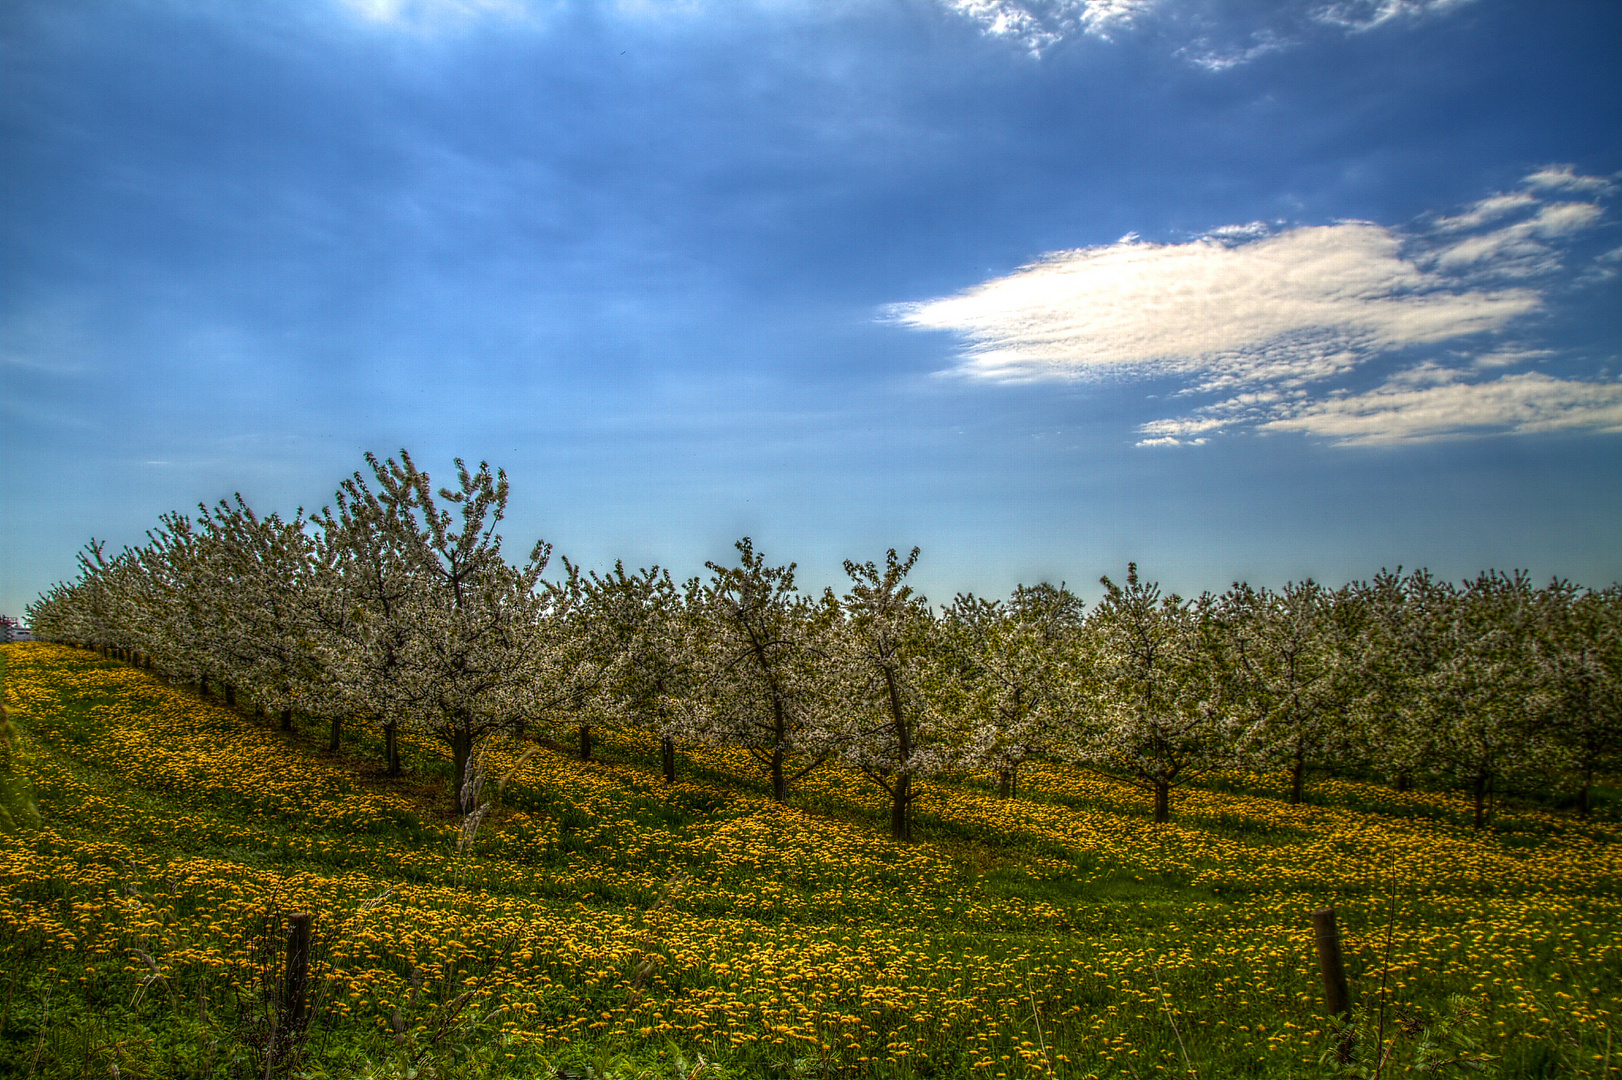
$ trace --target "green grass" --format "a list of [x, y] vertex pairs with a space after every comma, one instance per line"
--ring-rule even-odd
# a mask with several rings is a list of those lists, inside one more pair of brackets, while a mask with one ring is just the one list
[[[35, 646], [0, 650], [16, 735], [9, 762], [38, 805], [38, 819], [0, 839], [0, 1076], [264, 1076], [269, 976], [280, 970], [280, 919], [301, 906], [316, 911], [321, 999], [298, 1053], [268, 1061], [273, 1070], [308, 1076], [695, 1077], [1252, 1077], [1369, 1075], [1386, 1049], [1385, 1075], [1616, 1076], [1622, 1052], [1605, 1059], [1622, 989], [1622, 867], [1608, 810], [1586, 825], [1537, 805], [1508, 805], [1485, 835], [1467, 829], [1460, 799], [1436, 793], [1400, 795], [1353, 781], [1318, 781], [1305, 808], [1283, 806], [1279, 778], [1226, 776], [1176, 794], [1172, 825], [1154, 826], [1145, 797], [1111, 782], [1042, 764], [1028, 769], [1022, 798], [1003, 804], [983, 776], [929, 781], [911, 847], [887, 841], [887, 808], [875, 788], [827, 766], [811, 774], [782, 809], [765, 799], [763, 777], [738, 755], [684, 747], [675, 787], [659, 782], [656, 745], [635, 733], [603, 733], [592, 764], [544, 749], [524, 763], [469, 854], [456, 854], [457, 823], [444, 815], [446, 762], [434, 744], [407, 738], [405, 777], [381, 776], [381, 739], [352, 727], [340, 754], [325, 752], [326, 726], [306, 723], [294, 735], [86, 653]], [[1325, 902], [1338, 906], [1356, 1003], [1353, 1063], [1336, 1062], [1342, 1032], [1322, 1014], [1308, 915]], [[497, 749], [499, 775], [523, 750]]]

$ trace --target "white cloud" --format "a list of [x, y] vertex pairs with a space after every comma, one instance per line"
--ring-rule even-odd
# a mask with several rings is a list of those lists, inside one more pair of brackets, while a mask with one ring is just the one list
[[1451, 232], [1480, 227], [1491, 220], [1538, 205], [1537, 197], [1525, 191], [1492, 196], [1478, 201], [1470, 209], [1461, 215], [1439, 218], [1434, 225], [1438, 231]]
[[1391, 229], [1363, 222], [1295, 229], [1246, 243], [1226, 244], [1207, 237], [1179, 245], [1133, 242], [1055, 253], [1014, 273], [946, 298], [894, 307], [893, 316], [910, 327], [956, 331], [969, 343], [961, 370], [982, 378], [1022, 379], [1140, 371], [1202, 373], [1206, 385], [1327, 377], [1355, 363], [1357, 352], [1444, 340], [1495, 329], [1538, 306], [1537, 294], [1524, 289], [1461, 289], [1401, 256], [1401, 238]]
[[1109, 40], [1117, 33], [1129, 29], [1157, 6], [1159, 0], [942, 0], [946, 7], [974, 21], [986, 35], [1015, 41], [1036, 56], [1074, 32]]
[[1548, 205], [1541, 208], [1536, 216], [1528, 223], [1540, 237], [1549, 238], [1566, 235], [1588, 227], [1595, 223], [1602, 214], [1602, 210], [1597, 204], [1568, 202]]
[[[1301, 5], [1264, 6], [1247, 11], [1242, 4], [1224, 11], [1221, 5], [1170, 3], [1165, 0], [935, 0], [942, 8], [972, 22], [984, 36], [1012, 43], [1037, 59], [1063, 40], [1082, 37], [1114, 42], [1135, 31], [1150, 28], [1171, 53], [1196, 67], [1218, 73], [1290, 47], [1325, 31], [1358, 32], [1390, 21], [1450, 9], [1470, 0], [1352, 0], [1314, 9]], [[329, 0], [339, 8], [375, 26], [427, 36], [459, 32], [483, 23], [543, 27], [573, 6], [570, 0]], [[734, 15], [741, 6], [808, 13], [827, 8], [816, 0], [593, 0], [592, 6], [620, 18], [642, 22]]]
[[1525, 433], [1564, 430], [1622, 432], [1622, 383], [1565, 380], [1534, 372], [1506, 375], [1488, 382], [1464, 383], [1456, 372], [1438, 370], [1396, 377], [1369, 393], [1338, 396], [1306, 404], [1293, 412], [1258, 424], [1259, 430], [1304, 432], [1333, 439], [1338, 445], [1371, 445], [1430, 440], [1493, 432]]
[[1542, 359], [1555, 354], [1551, 349], [1520, 349], [1504, 348], [1476, 355], [1470, 358], [1474, 368], [1500, 368]]
[[1139, 430], [1144, 437], [1135, 444], [1140, 447], [1174, 446], [1183, 445], [1193, 446], [1204, 445], [1208, 440], [1203, 433], [1220, 433], [1226, 424], [1225, 419], [1213, 417], [1201, 417], [1156, 421], [1142, 425]]
[[[1223, 226], [1206, 232], [1205, 238], [1229, 244], [1246, 242], [1270, 235], [1273, 230], [1265, 221], [1254, 221], [1248, 224]], [[1137, 234], [1133, 233], [1122, 239], [1138, 239]]]
[[1444, 13], [1470, 2], [1470, 0], [1339, 0], [1314, 10], [1313, 15], [1318, 21], [1356, 32], [1368, 31], [1397, 19], [1413, 19], [1433, 14]]
[[946, 8], [975, 22], [986, 36], [1015, 42], [1036, 58], [1059, 42], [1079, 34], [1112, 41], [1126, 32], [1153, 24], [1169, 42], [1184, 42], [1171, 53], [1194, 66], [1216, 74], [1295, 45], [1327, 30], [1356, 34], [1397, 20], [1410, 21], [1458, 8], [1471, 0], [1338, 0], [1313, 9], [1303, 5], [1271, 5], [1249, 10], [1153, 0], [938, 0]]
[[1456, 242], [1438, 252], [1435, 257], [1440, 266], [1449, 270], [1458, 270], [1492, 260], [1496, 265], [1492, 268], [1500, 273], [1524, 276], [1552, 269], [1555, 252], [1548, 242], [1576, 232], [1595, 224], [1604, 213], [1598, 204], [1569, 202], [1544, 205], [1529, 219]]
[[1622, 245], [1594, 257], [1591, 264], [1576, 280], [1580, 284], [1586, 285], [1613, 279], [1618, 276], [1617, 264], [1622, 263]]
[[1195, 66], [1211, 72], [1220, 72], [1252, 61], [1271, 52], [1280, 51], [1296, 43], [1268, 28], [1252, 34], [1249, 45], [1224, 48], [1215, 48], [1207, 38], [1201, 38], [1177, 50], [1176, 54]]
[[[1183, 243], [1149, 243], [1130, 233], [1114, 244], [1050, 253], [1015, 272], [949, 296], [887, 308], [888, 317], [912, 328], [953, 332], [963, 342], [955, 372], [987, 381], [1172, 377], [1182, 382], [1171, 399], [1192, 399], [1190, 413], [1141, 425], [1139, 446], [1194, 445], [1236, 431], [1300, 431], [1351, 444], [1557, 429], [1615, 430], [1618, 385], [1510, 369], [1540, 364], [1555, 353], [1500, 338], [1517, 320], [1544, 308], [1544, 293], [1575, 237], [1603, 221], [1601, 202], [1551, 201], [1545, 196], [1598, 188], [1564, 165], [1534, 172], [1516, 192], [1493, 195], [1452, 216], [1424, 216], [1407, 229], [1355, 221], [1292, 229], [1263, 222], [1226, 226]], [[1375, 390], [1355, 395], [1344, 389], [1344, 377], [1385, 354], [1456, 341], [1440, 358], [1406, 368]], [[1622, 248], [1595, 259], [1578, 282], [1614, 273]]]
[[1573, 165], [1547, 165], [1526, 178], [1525, 183], [1532, 188], [1559, 191], [1575, 191], [1595, 195], [1610, 194], [1616, 185], [1607, 178], [1577, 174]]

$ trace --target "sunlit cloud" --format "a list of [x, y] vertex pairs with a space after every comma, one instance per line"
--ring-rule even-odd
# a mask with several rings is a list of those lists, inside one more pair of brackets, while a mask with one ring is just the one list
[[[1303, 432], [1346, 444], [1553, 430], [1614, 431], [1617, 385], [1512, 369], [1546, 363], [1552, 351], [1503, 337], [1525, 317], [1539, 312], [1574, 239], [1605, 219], [1602, 203], [1548, 199], [1576, 192], [1604, 193], [1600, 181], [1562, 165], [1535, 172], [1515, 191], [1487, 196], [1455, 215], [1428, 215], [1403, 228], [1354, 221], [1315, 226], [1230, 225], [1180, 243], [1150, 243], [1130, 234], [1115, 243], [1048, 254], [1026, 266], [952, 295], [889, 307], [887, 317], [910, 328], [954, 333], [962, 343], [952, 372], [975, 381], [1177, 379], [1172, 400], [1189, 400], [1191, 412], [1141, 424], [1139, 446], [1197, 445], [1219, 435], [1248, 431]], [[1456, 342], [1444, 360], [1409, 366], [1376, 389], [1354, 395], [1344, 385], [1354, 371], [1400, 350]]]
[[989, 37], [1006, 39], [1018, 44], [1036, 56], [1068, 36], [1079, 34], [1110, 40], [1112, 36], [1133, 26], [1158, 7], [1158, 0], [941, 0], [947, 8], [972, 21]]
[[1464, 382], [1458, 372], [1436, 371], [1433, 378], [1395, 377], [1379, 388], [1363, 394], [1336, 396], [1306, 404], [1291, 413], [1258, 424], [1262, 431], [1295, 431], [1325, 437], [1340, 445], [1375, 445], [1440, 439], [1499, 432], [1517, 434], [1557, 431], [1622, 432], [1622, 383], [1568, 380], [1533, 372], [1507, 375], [1485, 382]]
[[1337, 0], [1314, 10], [1313, 15], [1320, 22], [1344, 28], [1353, 32], [1364, 32], [1395, 21], [1419, 19], [1425, 16], [1445, 13], [1471, 2], [1471, 0]]
[[1464, 289], [1402, 256], [1402, 238], [1393, 230], [1366, 222], [1299, 228], [1236, 245], [1208, 237], [1175, 245], [1134, 241], [1052, 254], [1018, 271], [954, 296], [891, 308], [892, 317], [912, 328], [955, 331], [969, 343], [960, 370], [979, 378], [1017, 379], [1159, 372], [1199, 373], [1220, 380], [1270, 381], [1291, 377], [1326, 377], [1354, 363], [1352, 350], [1386, 349], [1494, 330], [1539, 306], [1538, 294], [1524, 289]]
[[1574, 191], [1594, 195], [1610, 194], [1615, 188], [1615, 182], [1608, 178], [1576, 174], [1574, 165], [1549, 165], [1528, 176], [1525, 181], [1528, 186], [1537, 189], [1560, 191]]
[[1601, 207], [1591, 203], [1560, 203], [1542, 206], [1533, 217], [1492, 231], [1467, 238], [1442, 249], [1436, 255], [1437, 263], [1445, 269], [1457, 270], [1490, 262], [1498, 273], [1525, 276], [1553, 268], [1556, 252], [1549, 242], [1592, 226], [1603, 214]]
[[1442, 232], [1451, 232], [1477, 228], [1491, 221], [1512, 213], [1538, 205], [1538, 198], [1529, 192], [1521, 191], [1491, 196], [1478, 201], [1467, 211], [1459, 215], [1439, 218], [1433, 227]]
[[[967, 21], [988, 39], [1004, 42], [1038, 60], [1062, 42], [1079, 38], [1118, 43], [1137, 31], [1152, 30], [1159, 46], [1196, 68], [1217, 74], [1295, 46], [1317, 33], [1360, 33], [1387, 24], [1451, 10], [1471, 0], [1352, 0], [1311, 7], [1247, 8], [1242, 5], [1168, 3], [1164, 0], [937, 0], [942, 9]], [[373, 25], [425, 35], [452, 33], [479, 24], [542, 25], [572, 7], [568, 0], [333, 0], [340, 8]], [[639, 22], [726, 17], [746, 6], [753, 9], [814, 11], [819, 6], [808, 0], [602, 0], [592, 6], [617, 18]]]
[[1172, 47], [1171, 54], [1198, 68], [1217, 74], [1294, 46], [1314, 35], [1330, 32], [1361, 33], [1392, 23], [1417, 22], [1427, 16], [1444, 14], [1472, 0], [1343, 0], [1315, 7], [1284, 5], [1258, 8], [1217, 3], [1165, 3], [1160, 0], [938, 0], [947, 9], [974, 22], [986, 37], [1011, 42], [1038, 59], [1066, 38], [1090, 37], [1107, 41], [1118, 40], [1130, 32], [1151, 28]]
[[1544, 359], [1555, 354], [1552, 349], [1503, 348], [1469, 357], [1471, 364], [1477, 368], [1502, 368]]
[[1251, 62], [1269, 53], [1281, 51], [1296, 43], [1292, 40], [1271, 29], [1263, 29], [1253, 33], [1245, 44], [1223, 48], [1214, 46], [1208, 38], [1201, 37], [1178, 49], [1175, 54], [1195, 66], [1211, 72], [1219, 72]]

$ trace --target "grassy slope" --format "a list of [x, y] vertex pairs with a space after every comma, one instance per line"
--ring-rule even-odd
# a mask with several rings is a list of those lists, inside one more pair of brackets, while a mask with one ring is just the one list
[[1472, 835], [1461, 801], [1325, 780], [1309, 806], [1289, 808], [1254, 777], [1178, 793], [1173, 825], [1154, 827], [1138, 794], [1060, 767], [1031, 767], [1024, 798], [1005, 802], [975, 777], [931, 784], [913, 847], [883, 839], [888, 810], [859, 778], [823, 767], [804, 782], [788, 808], [772, 806], [744, 757], [704, 750], [682, 757], [683, 783], [659, 783], [656, 747], [635, 735], [610, 736], [589, 766], [550, 750], [492, 749], [489, 775], [516, 771], [469, 853], [457, 853], [458, 824], [442, 815], [444, 762], [430, 745], [408, 745], [409, 776], [392, 784], [375, 775], [376, 748], [360, 742], [342, 757], [91, 653], [37, 644], [0, 649], [7, 702], [20, 735], [12, 760], [32, 777], [41, 824], [0, 839], [0, 970], [8, 983], [0, 1023], [0, 1075], [263, 1075], [265, 921], [301, 908], [315, 911], [324, 1002], [296, 1068], [313, 1075], [466, 1075], [691, 1076], [701, 1059], [709, 1076], [1331, 1076], [1338, 1035], [1322, 1016], [1308, 915], [1327, 902], [1338, 906], [1362, 1032], [1353, 1053], [1366, 1070], [1389, 1047], [1388, 1076], [1427, 1057], [1486, 1056], [1505, 1075], [1613, 1075], [1607, 1030], [1622, 995], [1622, 867], [1612, 828], [1528, 809], [1502, 813], [1489, 834]]

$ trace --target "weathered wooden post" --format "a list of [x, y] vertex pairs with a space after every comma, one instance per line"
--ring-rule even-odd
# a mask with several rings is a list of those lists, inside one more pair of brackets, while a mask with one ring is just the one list
[[[1339, 932], [1334, 907], [1326, 907], [1313, 912], [1312, 917], [1316, 948], [1328, 1012], [1343, 1022], [1350, 1019], [1350, 995], [1345, 973]], [[1354, 1035], [1348, 1030], [1337, 1051], [1340, 1062], [1345, 1063], [1350, 1061]]]
[[307, 988], [311, 938], [312, 913], [301, 912], [290, 915], [286, 949], [286, 967], [283, 987], [281, 1012], [290, 1027], [295, 1029], [303, 1018], [307, 1005]]

